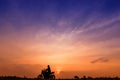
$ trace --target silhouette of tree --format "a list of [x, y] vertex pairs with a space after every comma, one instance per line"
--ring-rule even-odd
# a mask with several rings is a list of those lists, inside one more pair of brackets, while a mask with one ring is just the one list
[[74, 76], [74, 79], [79, 80], [80, 78], [78, 76]]

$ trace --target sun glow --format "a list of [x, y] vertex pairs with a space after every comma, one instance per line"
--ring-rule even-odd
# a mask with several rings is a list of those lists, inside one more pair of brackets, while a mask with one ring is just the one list
[[59, 68], [57, 71], [57, 73], [58, 75], [61, 71]]
[[56, 73], [59, 75], [62, 69], [61, 67], [57, 67], [56, 69]]

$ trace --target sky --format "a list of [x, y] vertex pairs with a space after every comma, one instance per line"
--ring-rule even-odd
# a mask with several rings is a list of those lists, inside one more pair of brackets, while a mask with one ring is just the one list
[[20, 76], [35, 77], [40, 73], [42, 69], [46, 68], [49, 63], [57, 78], [72, 78], [76, 75], [80, 76], [80, 77], [85, 75], [88, 76], [99, 77], [104, 76], [102, 77], [107, 77], [112, 76], [110, 77], [118, 76], [120, 77], [120, 38], [120, 0], [0, 0], [0, 75], [9, 75], [14, 76], [12, 75]]

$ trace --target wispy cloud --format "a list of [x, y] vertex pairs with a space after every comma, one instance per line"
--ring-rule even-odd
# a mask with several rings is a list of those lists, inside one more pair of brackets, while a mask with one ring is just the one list
[[96, 59], [90, 62], [93, 63], [102, 63], [110, 61], [109, 60], [109, 59], [103, 57]]

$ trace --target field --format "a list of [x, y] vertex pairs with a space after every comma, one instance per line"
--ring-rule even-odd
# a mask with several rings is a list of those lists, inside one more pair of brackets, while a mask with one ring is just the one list
[[[103, 77], [95, 78], [89, 77], [85, 78], [86, 77], [82, 78], [78, 78], [80, 79], [75, 78], [71, 79], [54, 79], [57, 80], [120, 80], [120, 78], [116, 77], [113, 78], [109, 77]], [[0, 80], [40, 80], [42, 79], [34, 78], [27, 78], [23, 77], [25, 78], [13, 76], [2, 76], [1, 75]]]

